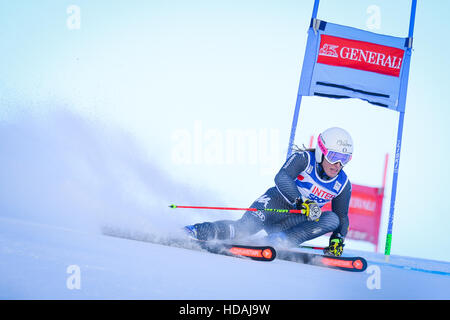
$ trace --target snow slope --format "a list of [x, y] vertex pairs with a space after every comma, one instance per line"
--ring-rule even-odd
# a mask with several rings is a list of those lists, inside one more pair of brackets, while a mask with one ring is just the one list
[[[105, 236], [98, 232], [87, 232], [17, 219], [2, 217], [0, 221], [0, 299], [200, 299], [248, 299], [252, 300], [269, 299], [450, 299], [450, 263], [396, 256], [392, 256], [388, 264], [382, 255], [347, 251], [346, 254], [357, 254], [367, 257], [369, 268], [364, 273], [354, 273], [276, 260], [272, 262], [259, 262], [136, 241]], [[79, 288], [70, 285], [75, 274], [73, 270], [79, 270]]]
[[[161, 169], [156, 157], [145, 156], [133, 138], [113, 126], [99, 125], [64, 110], [35, 117], [24, 111], [21, 116], [0, 126], [0, 274], [0, 299], [288, 299], [450, 299], [450, 263], [393, 256], [387, 265], [382, 255], [350, 251], [346, 246], [345, 253], [365, 256], [370, 263], [366, 273], [352, 273], [282, 261], [258, 262], [101, 235], [101, 227], [107, 225], [145, 232], [159, 231], [163, 234], [189, 223], [234, 218], [219, 212], [201, 214], [193, 212], [186, 214], [170, 211], [167, 205], [171, 203], [210, 203], [228, 205], [216, 193], [198, 182], [187, 184]], [[69, 289], [78, 271], [81, 288]]]

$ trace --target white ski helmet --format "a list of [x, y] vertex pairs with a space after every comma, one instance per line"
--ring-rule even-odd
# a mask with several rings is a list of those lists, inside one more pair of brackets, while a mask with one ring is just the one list
[[352, 158], [353, 148], [353, 142], [351, 137], [349, 133], [345, 130], [341, 128], [337, 127], [334, 127], [327, 129], [320, 134], [319, 134], [315, 151], [316, 162], [321, 163], [323, 160], [322, 154], [327, 160], [327, 161], [333, 164], [337, 162], [340, 162], [342, 166], [346, 165]]

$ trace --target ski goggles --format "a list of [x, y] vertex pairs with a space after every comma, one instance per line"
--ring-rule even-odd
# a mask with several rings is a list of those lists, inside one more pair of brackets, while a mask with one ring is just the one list
[[331, 150], [328, 150], [325, 146], [322, 140], [320, 135], [319, 134], [318, 141], [318, 145], [320, 149], [329, 163], [334, 164], [338, 162], [340, 162], [342, 166], [344, 166], [352, 159], [352, 155], [351, 154], [343, 153]]

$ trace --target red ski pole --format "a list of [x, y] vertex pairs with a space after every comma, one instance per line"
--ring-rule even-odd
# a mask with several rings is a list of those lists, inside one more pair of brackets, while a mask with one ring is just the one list
[[280, 213], [296, 213], [305, 214], [305, 210], [289, 209], [268, 209], [246, 208], [241, 208], [225, 207], [221, 207], [199, 206], [187, 206], [175, 205], [171, 204], [173, 205], [169, 205], [169, 207], [174, 209], [178, 208], [193, 209], [200, 209], [221, 210], [229, 210], [250, 211], [266, 211]]

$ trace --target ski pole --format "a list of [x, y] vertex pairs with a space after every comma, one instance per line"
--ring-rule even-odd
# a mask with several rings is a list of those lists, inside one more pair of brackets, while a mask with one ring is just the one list
[[229, 210], [250, 211], [266, 211], [280, 213], [296, 213], [305, 214], [306, 210], [288, 209], [268, 209], [246, 208], [241, 208], [223, 207], [219, 207], [197, 206], [185, 206], [177, 205], [171, 204], [173, 205], [169, 205], [169, 208], [173, 208], [174, 209], [178, 208], [197, 209], [201, 209], [222, 210]]
[[299, 248], [313, 249], [317, 250], [321, 250], [325, 249], [324, 247], [310, 246], [308, 246], [300, 245]]

